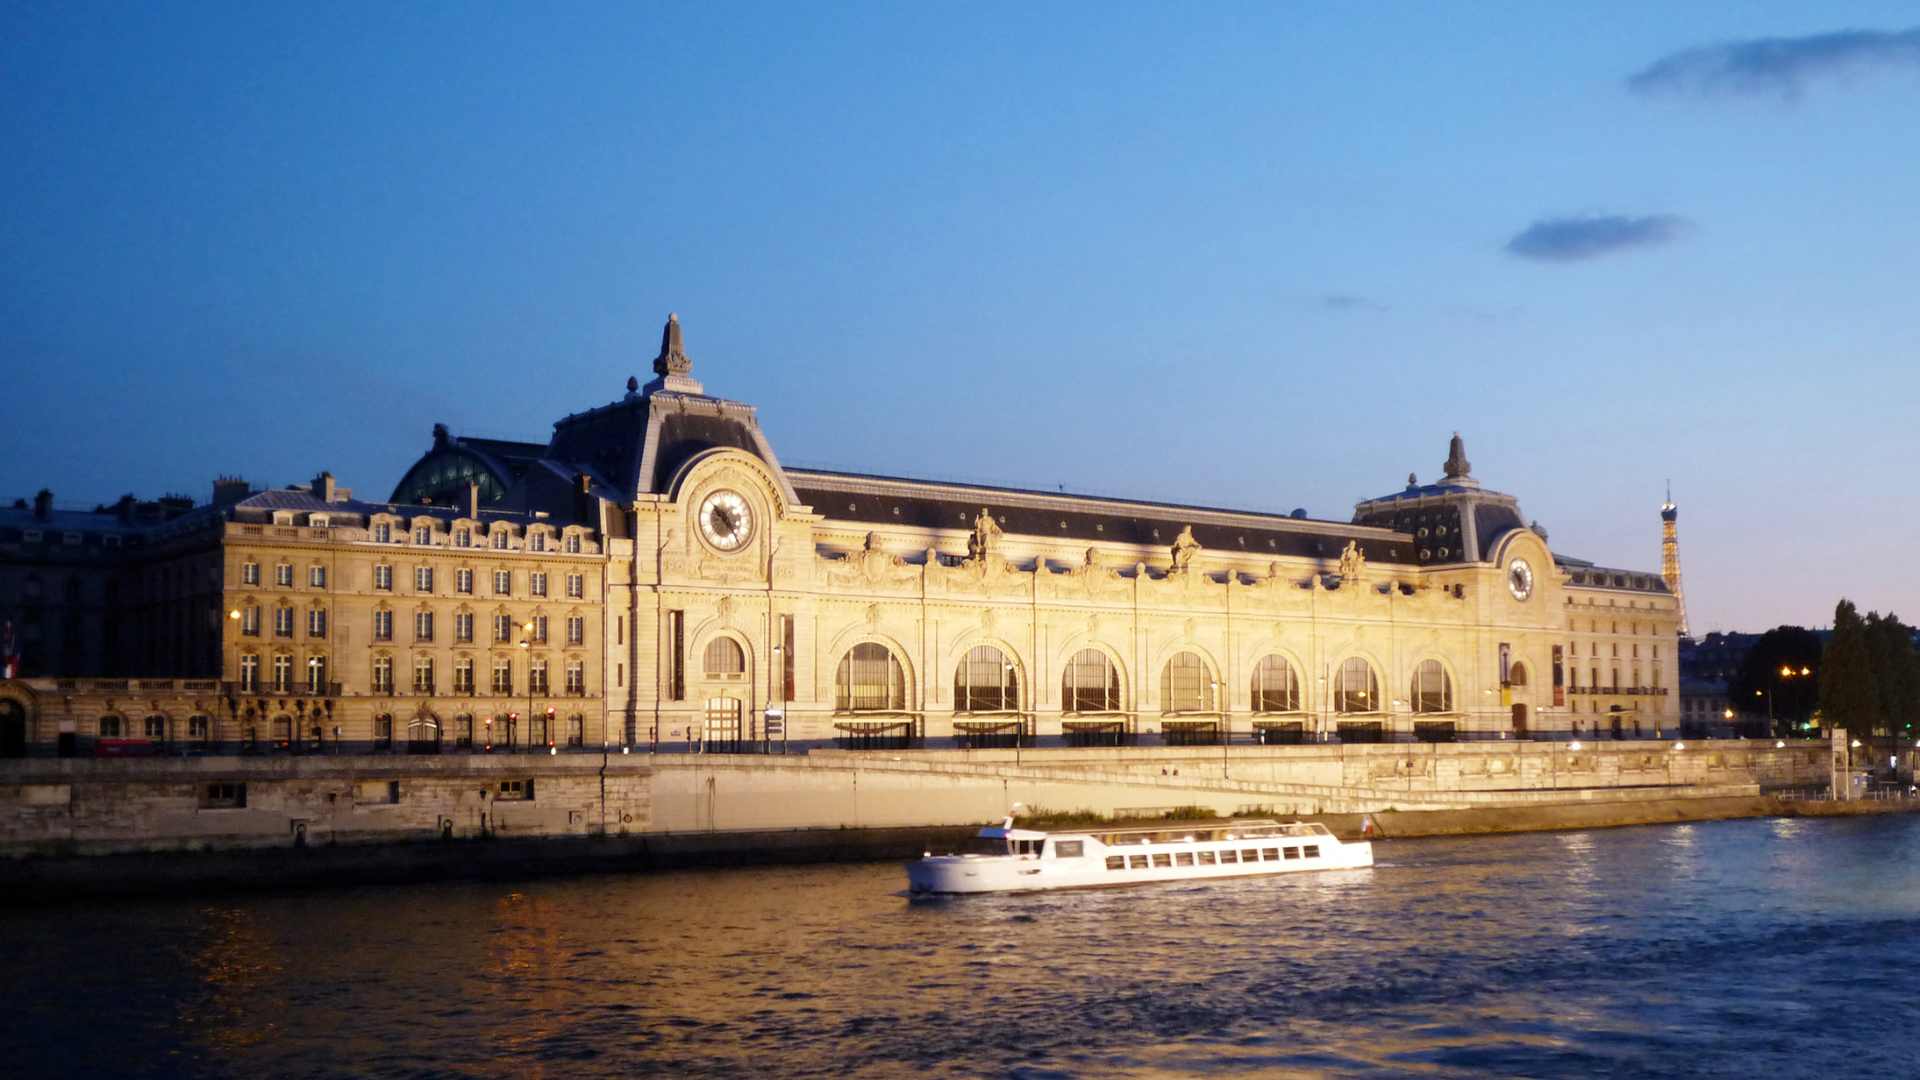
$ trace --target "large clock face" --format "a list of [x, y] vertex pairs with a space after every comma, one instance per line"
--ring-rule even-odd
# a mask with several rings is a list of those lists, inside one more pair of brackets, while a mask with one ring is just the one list
[[751, 537], [753, 524], [751, 507], [743, 496], [730, 490], [721, 490], [708, 495], [701, 504], [699, 515], [700, 530], [707, 543], [720, 551], [729, 552], [740, 550]]
[[1533, 589], [1533, 573], [1529, 565], [1523, 559], [1514, 559], [1510, 565], [1508, 573], [1508, 585], [1511, 593], [1518, 600], [1524, 601], [1530, 596]]

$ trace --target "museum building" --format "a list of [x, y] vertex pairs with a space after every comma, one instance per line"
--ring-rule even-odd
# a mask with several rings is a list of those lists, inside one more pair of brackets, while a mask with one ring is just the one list
[[[547, 443], [463, 438], [436, 424], [432, 444], [383, 503], [355, 500], [324, 474], [302, 488], [245, 494], [169, 519], [164, 539], [119, 548], [146, 579], [171, 582], [185, 613], [153, 625], [189, 627], [206, 639], [182, 667], [143, 679], [46, 670], [0, 685], [0, 724], [21, 723], [28, 742], [198, 738], [219, 750], [357, 747], [435, 752], [622, 747], [753, 749], [796, 741], [856, 747], [1007, 744], [1515, 738], [1551, 730], [1631, 737], [1675, 726], [1677, 600], [1659, 573], [1605, 568], [1555, 553], [1512, 496], [1481, 486], [1456, 433], [1438, 478], [1358, 502], [1350, 522], [781, 466], [750, 405], [706, 394], [670, 317], [649, 384], [631, 378], [618, 400], [556, 421]], [[14, 521], [0, 516], [0, 617], [19, 620], [26, 578], [58, 595], [58, 568], [34, 559]]]

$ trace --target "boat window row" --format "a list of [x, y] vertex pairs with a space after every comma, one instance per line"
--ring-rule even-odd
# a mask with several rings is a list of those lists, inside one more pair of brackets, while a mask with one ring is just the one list
[[[887, 645], [865, 641], [853, 647], [840, 658], [835, 677], [835, 709], [842, 713], [911, 711], [905, 665]], [[1015, 663], [1001, 650], [993, 645], [977, 645], [968, 650], [955, 669], [953, 699], [955, 713], [1012, 713], [1023, 711], [1021, 678]], [[1061, 686], [1062, 712], [1078, 715], [1126, 712], [1119, 667], [1105, 650], [1087, 647], [1074, 654], [1063, 667]], [[1221, 685], [1207, 661], [1193, 651], [1181, 651], [1167, 660], [1161, 669], [1159, 704], [1163, 715], [1222, 712]], [[1257, 662], [1250, 680], [1250, 700], [1254, 713], [1293, 714], [1306, 708], [1299, 670], [1287, 658], [1271, 653]], [[1349, 656], [1336, 667], [1330, 690], [1334, 712], [1344, 714], [1386, 712], [1376, 672], [1367, 659]], [[1451, 676], [1438, 660], [1421, 661], [1411, 675], [1407, 703], [1413, 713], [1449, 713], [1456, 708]]]
[[1106, 857], [1106, 870], [1113, 871], [1199, 866], [1233, 865], [1317, 858], [1320, 854], [1320, 845], [1311, 845], [1234, 849], [1124, 855], [1110, 855]]

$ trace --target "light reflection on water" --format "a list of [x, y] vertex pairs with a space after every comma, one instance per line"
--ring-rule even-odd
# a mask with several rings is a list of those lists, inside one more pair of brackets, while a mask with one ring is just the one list
[[1906, 959], [1920, 922], [1920, 819], [1734, 823], [1378, 844], [1372, 870], [1054, 894], [910, 902], [897, 865], [857, 865], [381, 888], [196, 901], [132, 901], [0, 914], [0, 962], [10, 974], [0, 1055], [26, 1075], [633, 1076], [1161, 1075], [1198, 1071], [1310, 1075], [1704, 1075], [1910, 1073], [1907, 1054], [1883, 1036], [1886, 1017], [1907, 1015], [1919, 986]]

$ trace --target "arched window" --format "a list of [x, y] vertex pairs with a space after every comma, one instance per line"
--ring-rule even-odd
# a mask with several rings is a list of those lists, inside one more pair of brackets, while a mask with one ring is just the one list
[[742, 675], [745, 670], [745, 660], [743, 651], [738, 643], [729, 638], [717, 637], [709, 642], [704, 652], [704, 670], [708, 677], [728, 677]]
[[1213, 711], [1215, 698], [1215, 685], [1208, 668], [1197, 654], [1183, 651], [1170, 658], [1163, 668], [1161, 684], [1162, 711], [1169, 714]]
[[1123, 708], [1119, 675], [1109, 657], [1100, 649], [1088, 648], [1079, 651], [1067, 663], [1063, 676], [1063, 704], [1067, 713], [1094, 713], [1118, 711]]
[[1254, 713], [1266, 713], [1295, 712], [1301, 710], [1299, 681], [1292, 665], [1283, 657], [1270, 654], [1262, 659], [1255, 668], [1252, 681], [1252, 702]]
[[1410, 691], [1413, 713], [1438, 713], [1453, 711], [1453, 695], [1450, 677], [1438, 660], [1425, 660], [1418, 665], [1413, 674]]
[[1362, 658], [1353, 657], [1345, 660], [1337, 671], [1333, 693], [1335, 712], [1340, 713], [1364, 713], [1380, 711], [1380, 705], [1377, 680], [1369, 663]]
[[116, 715], [104, 715], [98, 719], [98, 735], [102, 738], [118, 738], [123, 736], [123, 723], [122, 718]]
[[1516, 688], [1525, 688], [1528, 684], [1528, 674], [1525, 664], [1515, 661], [1509, 668], [1509, 686]]
[[144, 734], [147, 739], [164, 741], [167, 736], [167, 718], [160, 714], [151, 714], [144, 719]]
[[835, 675], [836, 710], [844, 712], [879, 711], [899, 711], [907, 708], [904, 671], [900, 663], [887, 647], [879, 643], [867, 642], [855, 646], [842, 657]]
[[1013, 666], [999, 649], [990, 645], [979, 645], [970, 649], [957, 668], [955, 678], [954, 707], [957, 712], [996, 712], [1017, 711], [1020, 707], [1018, 677]]

